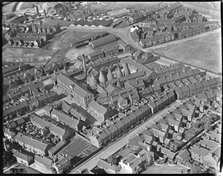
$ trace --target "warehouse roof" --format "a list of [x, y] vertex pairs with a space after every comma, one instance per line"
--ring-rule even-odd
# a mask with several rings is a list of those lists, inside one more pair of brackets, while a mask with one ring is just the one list
[[73, 90], [77, 93], [82, 96], [85, 96], [91, 94], [91, 93], [82, 87], [77, 83], [67, 76], [63, 74], [59, 74], [57, 77], [57, 79], [58, 79], [71, 89]]
[[111, 35], [108, 35], [104, 37], [98, 39], [91, 42], [90, 41], [90, 46], [91, 44], [93, 48], [96, 48], [104, 45], [110, 43], [115, 42], [117, 39], [115, 36], [110, 34]]
[[46, 149], [46, 148], [50, 145], [41, 141], [28, 136], [21, 134], [23, 133], [19, 133], [15, 136], [15, 140], [17, 140], [29, 145], [34, 147], [35, 148], [39, 149], [40, 150], [45, 151]]

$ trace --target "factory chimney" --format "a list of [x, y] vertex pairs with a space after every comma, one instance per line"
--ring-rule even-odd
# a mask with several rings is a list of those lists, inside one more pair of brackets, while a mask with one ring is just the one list
[[39, 14], [39, 10], [37, 5], [35, 5], [38, 16]]
[[127, 63], [125, 63], [124, 66], [124, 70], [125, 76], [129, 75], [130, 73], [130, 71]]
[[71, 2], [68, 2], [69, 9], [69, 13], [71, 10]]
[[27, 16], [25, 12], [24, 15], [25, 21], [27, 21], [27, 19], [28, 21]]
[[86, 55], [82, 54], [83, 67], [83, 68], [85, 75], [86, 73], [86, 65], [85, 56]]
[[44, 11], [44, 18], [48, 17], [47, 16], [45, 8]]

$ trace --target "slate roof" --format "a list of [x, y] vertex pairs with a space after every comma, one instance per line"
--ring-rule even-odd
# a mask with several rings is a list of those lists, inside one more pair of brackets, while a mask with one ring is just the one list
[[89, 105], [89, 107], [93, 108], [95, 110], [99, 113], [103, 115], [105, 115], [108, 110], [108, 109], [101, 105], [97, 102], [96, 101], [92, 101]]
[[124, 125], [126, 125], [130, 123], [130, 119], [126, 116], [123, 116], [125, 117], [121, 119], [121, 120]]
[[171, 152], [170, 150], [163, 147], [161, 148], [161, 152], [167, 156], [167, 157], [171, 159], [171, 160], [175, 157], [176, 153]]
[[14, 153], [13, 151], [13, 156], [17, 158], [19, 158], [25, 161], [30, 162], [28, 161], [33, 160], [33, 156], [30, 155], [24, 152], [15, 151]]
[[115, 36], [110, 34], [106, 36], [95, 40], [93, 41], [91, 41], [92, 46], [95, 48], [102, 46], [109, 43], [114, 42], [117, 40]]
[[70, 105], [71, 107], [70, 111], [71, 115], [72, 115], [77, 118], [79, 119], [79, 117], [82, 121], [89, 122], [91, 124], [93, 124], [96, 120], [93, 116], [86, 111], [86, 110], [74, 103], [73, 103]]
[[177, 154], [177, 158], [179, 158], [183, 160], [183, 161], [187, 161], [190, 157], [190, 152], [186, 149], [184, 150], [179, 151], [178, 156]]
[[17, 134], [14, 139], [22, 142], [28, 145], [33, 146], [33, 147], [38, 149], [42, 151], [45, 151], [49, 145], [49, 144], [42, 142], [41, 141], [30, 137], [22, 134], [21, 133], [17, 133]]
[[76, 130], [79, 123], [79, 120], [72, 117], [64, 113], [57, 110], [53, 109], [51, 113], [52, 114], [56, 115], [59, 119], [59, 121], [63, 122], [67, 125], [69, 125], [75, 128]]
[[51, 148], [50, 148], [48, 152], [52, 154], [53, 155], [57, 153], [59, 150], [60, 152], [60, 148], [61, 149], [68, 143], [64, 140], [61, 140], [61, 141]]
[[191, 152], [193, 152], [204, 157], [208, 155], [210, 152], [211, 151], [202, 147], [196, 146], [198, 145], [193, 145], [191, 149], [188, 150]]
[[117, 169], [117, 166], [116, 165], [112, 165], [105, 161], [99, 158], [98, 163], [97, 161], [97, 165], [100, 169], [101, 168], [105, 170], [108, 170], [109, 169], [114, 171], [115, 173]]
[[119, 129], [123, 128], [124, 126], [124, 125], [120, 119], [116, 119], [114, 123], [115, 126]]
[[91, 94], [91, 93], [79, 85], [79, 84], [72, 80], [67, 76], [63, 74], [59, 74], [57, 77], [57, 79], [58, 79], [63, 82], [66, 86], [71, 87], [72, 87], [71, 89], [76, 93], [77, 93], [83, 97], [88, 95]]
[[43, 156], [41, 156], [35, 155], [35, 161], [36, 161], [47, 167], [50, 167], [52, 163], [52, 161], [49, 157]]
[[33, 115], [30, 119], [32, 123], [35, 123], [42, 127], [42, 128], [49, 127], [51, 123], [50, 122], [50, 121], [45, 120], [45, 119], [40, 117], [36, 115]]

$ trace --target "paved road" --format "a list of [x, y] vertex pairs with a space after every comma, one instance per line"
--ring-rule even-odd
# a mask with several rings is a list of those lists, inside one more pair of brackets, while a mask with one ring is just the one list
[[16, 10], [17, 12], [20, 11], [21, 5], [22, 7], [23, 2], [19, 2], [15, 8], [15, 12]]
[[4, 170], [3, 169], [3, 173], [7, 173], [5, 172], [11, 171], [9, 170], [17, 166], [19, 164], [17, 163], [16, 163], [12, 165], [8, 168]]
[[93, 169], [97, 164], [98, 159], [100, 158], [104, 159], [118, 151], [121, 148], [125, 146], [128, 142], [129, 138], [142, 131], [147, 127], [149, 127], [153, 125], [154, 123], [155, 122], [159, 120], [163, 117], [170, 112], [171, 109], [174, 109], [179, 106], [184, 102], [187, 100], [187, 99], [181, 102], [177, 101], [173, 103], [173, 104], [154, 115], [148, 119], [147, 120], [147, 121], [142, 124], [141, 124], [124, 136], [111, 144], [107, 147], [103, 149], [100, 153], [98, 153], [94, 156], [75, 168], [70, 172], [72, 174], [77, 173], [77, 172], [86, 168], [89, 170]]

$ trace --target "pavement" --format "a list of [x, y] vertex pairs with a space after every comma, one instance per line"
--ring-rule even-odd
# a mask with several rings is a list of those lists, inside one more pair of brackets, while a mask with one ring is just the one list
[[121, 148], [125, 146], [128, 142], [129, 138], [149, 127], [153, 125], [156, 121], [158, 121], [166, 115], [170, 110], [171, 109], [169, 108], [174, 109], [179, 106], [184, 102], [187, 100], [187, 99], [181, 102], [177, 101], [173, 103], [168, 107], [167, 107], [156, 114], [152, 116], [146, 121], [142, 124], [141, 124], [137, 127], [117, 140], [111, 144], [107, 147], [103, 149], [102, 150], [102, 151], [98, 153], [91, 158], [84, 162], [80, 165], [73, 169], [70, 173], [71, 174], [77, 173], [77, 172], [86, 168], [89, 170], [93, 169], [97, 164], [97, 162], [99, 158], [104, 159], [108, 158], [108, 157], [116, 152]]
[[44, 167], [35, 163], [32, 164], [28, 167], [34, 168], [32, 169], [39, 171], [41, 173], [48, 174], [52, 174], [52, 172]]
[[17, 166], [19, 164], [17, 163], [12, 165], [11, 166], [4, 170], [3, 169], [3, 173], [7, 173], [5, 172], [11, 171], [9, 170]]

